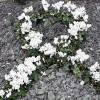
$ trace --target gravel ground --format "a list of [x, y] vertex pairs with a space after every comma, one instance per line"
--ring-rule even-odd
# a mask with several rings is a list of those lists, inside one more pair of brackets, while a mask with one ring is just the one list
[[[35, 84], [33, 86], [29, 91], [26, 96], [22, 99], [19, 100], [100, 100], [100, 95], [98, 95], [93, 87], [88, 84], [86, 84], [82, 86], [79, 84], [81, 80], [80, 79], [76, 79], [75, 76], [67, 72], [65, 72], [61, 69], [57, 68], [59, 67], [55, 65], [53, 65], [46, 71], [47, 75], [42, 77], [43, 76], [41, 76], [39, 81]], [[17, 16], [21, 14], [24, 7], [25, 8], [26, 6], [33, 5], [34, 9], [36, 9], [40, 7], [41, 3], [39, 1], [38, 4], [31, 1], [28, 5], [24, 6], [19, 5], [11, 2], [3, 1], [4, 2], [0, 2], [0, 85], [1, 87], [4, 83], [4, 75], [14, 68], [14, 66], [22, 62], [25, 56], [23, 50], [21, 50], [20, 43], [21, 42], [17, 41], [12, 28], [13, 23], [17, 20]], [[87, 12], [89, 16], [89, 23], [93, 24], [92, 25], [92, 26], [88, 31], [88, 40], [82, 44], [82, 49], [91, 56], [88, 62], [86, 62], [90, 65], [94, 64], [97, 60], [100, 64], [100, 37], [99, 33], [100, 27], [100, 4], [99, 0], [93, 1], [95, 0], [89, 0], [87, 4], [82, 3], [82, 1], [81, 2], [77, 2], [80, 0], [76, 0], [78, 1], [74, 1], [78, 4], [85, 5]], [[42, 31], [46, 33], [55, 33], [55, 29], [59, 34], [62, 33], [64, 34], [67, 31], [62, 23], [55, 23], [53, 26], [52, 24], [48, 27], [43, 29]], [[57, 0], [48, 0], [50, 3], [59, 1]], [[51, 37], [49, 36], [47, 35], [47, 37]], [[63, 31], [62, 29], [63, 27]]]

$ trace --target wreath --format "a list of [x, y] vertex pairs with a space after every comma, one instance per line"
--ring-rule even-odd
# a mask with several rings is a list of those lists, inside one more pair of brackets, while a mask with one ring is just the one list
[[[49, 9], [50, 5], [47, 1], [43, 0], [42, 1], [43, 8], [40, 9], [34, 12], [33, 11], [33, 7], [31, 6], [27, 8], [24, 9], [22, 14], [18, 17], [18, 21], [14, 24], [14, 30], [16, 34], [17, 39], [21, 41], [22, 47], [26, 53], [26, 57], [23, 63], [18, 65], [17, 65], [15, 70], [12, 69], [9, 74], [6, 74], [5, 77], [6, 82], [4, 86], [1, 88], [0, 93], [0, 100], [16, 100], [26, 95], [26, 94], [28, 90], [32, 85], [34, 83], [38, 81], [39, 77], [41, 74], [45, 75], [46, 73], [45, 72], [51, 65], [56, 64], [60, 67], [64, 68], [64, 70], [68, 70], [72, 72], [76, 77], [80, 77], [83, 81], [81, 81], [81, 84], [84, 84], [84, 82], [88, 82], [92, 85], [98, 87], [95, 89], [99, 90], [100, 88], [100, 71], [99, 73], [100, 67], [97, 61], [94, 65], [93, 65], [89, 67], [86, 63], [86, 59], [87, 61], [89, 59], [89, 55], [84, 52], [80, 49], [79, 48], [81, 45], [83, 41], [87, 39], [87, 29], [92, 25], [88, 24], [87, 25], [88, 20], [88, 16], [84, 7], [78, 7], [70, 1], [64, 4], [63, 0], [51, 5], [55, 9]], [[39, 23], [45, 23], [46, 19], [49, 19], [47, 18], [52, 18], [56, 21], [61, 21], [68, 29], [67, 28], [67, 33], [55, 36], [48, 42], [45, 41], [48, 39], [39, 29], [38, 26]], [[51, 34], [47, 34], [51, 36], [53, 35]]]

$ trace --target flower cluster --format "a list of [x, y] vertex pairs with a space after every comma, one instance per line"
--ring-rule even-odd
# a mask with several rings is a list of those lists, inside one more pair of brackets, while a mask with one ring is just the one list
[[90, 74], [91, 74], [93, 79], [96, 81], [100, 81], [100, 64], [99, 66], [98, 62], [97, 62], [89, 68], [90, 70]]
[[49, 43], [45, 43], [44, 45], [40, 47], [39, 51], [43, 53], [45, 54], [43, 55], [49, 55], [51, 57], [55, 55], [56, 53], [56, 48]]
[[69, 12], [70, 12], [76, 9], [78, 7], [76, 5], [71, 3], [71, 1], [70, 1], [63, 5], [63, 8], [67, 8]]
[[89, 55], [85, 54], [86, 53], [81, 51], [83, 50], [80, 49], [76, 51], [76, 55], [75, 56], [71, 56], [70, 58], [73, 65], [75, 64], [75, 60], [77, 62], [81, 62], [82, 63], [88, 59], [89, 57]]
[[26, 14], [33, 11], [33, 7], [31, 6], [27, 8], [26, 7], [23, 11], [25, 12], [23, 13], [19, 16], [18, 17], [18, 18], [20, 21], [24, 19], [25, 19], [25, 22], [22, 23], [20, 27], [21, 27], [21, 31], [23, 35], [24, 34], [30, 32], [30, 30], [32, 27], [32, 23], [29, 16]]
[[[20, 64], [17, 66], [16, 67], [17, 70], [16, 71], [12, 70], [10, 72], [7, 76], [7, 73], [5, 76], [5, 80], [9, 81], [9, 82], [12, 87], [12, 89], [7, 90], [6, 93], [7, 93], [6, 97], [8, 98], [11, 94], [12, 90], [18, 90], [19, 92], [20, 87], [24, 84], [29, 84], [31, 80], [29, 80], [28, 76], [32, 74], [32, 72], [36, 70], [36, 66], [40, 66], [41, 64], [41, 60], [40, 56], [35, 57], [33, 56], [31, 57], [25, 58], [24, 64]], [[5, 93], [5, 92], [1, 90], [0, 93], [1, 91], [1, 95], [2, 97]]]
[[42, 40], [43, 34], [40, 34], [40, 32], [33, 31], [29, 32], [29, 33], [25, 38], [28, 43], [29, 40], [29, 44], [25, 44], [25, 45], [21, 47], [24, 49], [25, 49], [32, 48], [30, 49], [35, 48], [33, 49], [37, 48], [35, 49], [39, 48], [39, 47], [42, 42]]
[[24, 9], [23, 11], [26, 13], [32, 12], [33, 11], [33, 7], [31, 6], [29, 7]]
[[4, 90], [0, 90], [0, 95], [3, 99], [3, 97], [5, 94]]
[[[62, 16], [64, 16], [64, 12], [60, 12], [60, 9], [63, 8], [63, 9], [67, 8], [67, 10], [66, 11], [71, 14], [71, 16], [76, 20], [74, 21], [67, 21], [69, 22], [69, 26], [68, 33], [64, 34], [66, 35], [61, 35], [57, 37], [54, 37], [54, 39], [53, 44], [49, 43], [47, 43], [43, 44], [42, 42], [43, 34], [42, 34], [34, 29], [32, 27], [32, 20], [37, 19], [35, 20], [39, 19], [39, 18], [44, 20], [46, 15], [48, 17], [55, 14], [55, 12], [49, 11], [48, 10], [50, 6], [50, 5], [46, 0], [42, 0], [42, 4], [45, 11], [42, 17], [42, 11], [41, 14], [38, 12], [42, 10], [37, 11], [35, 15], [30, 13], [33, 11], [33, 7], [31, 6], [23, 10], [24, 12], [18, 17], [19, 21], [19, 28], [16, 30], [20, 38], [19, 39], [23, 37], [25, 39], [23, 39], [25, 43], [23, 43], [22, 49], [29, 49], [27, 54], [28, 56], [29, 57], [26, 57], [23, 64], [18, 64], [20, 65], [16, 66], [16, 70], [11, 70], [10, 73], [5, 75], [5, 79], [9, 85], [12, 87], [5, 90], [0, 90], [0, 99], [1, 100], [1, 98], [8, 98], [12, 95], [13, 91], [14, 90], [19, 92], [22, 86], [30, 85], [28, 84], [33, 81], [34, 82], [30, 77], [31, 75], [35, 74], [35, 72], [39, 74], [40, 72], [42, 75], [46, 75], [44, 71], [45, 71], [45, 68], [43, 67], [47, 66], [47, 62], [48, 64], [48, 66], [56, 63], [62, 65], [66, 65], [67, 62], [67, 67], [71, 67], [71, 68], [76, 71], [72, 71], [83, 75], [84, 74], [80, 72], [79, 68], [74, 69], [74, 65], [79, 63], [76, 62], [81, 62], [81, 64], [89, 58], [89, 55], [86, 54], [80, 49], [76, 51], [76, 55], [73, 54], [75, 54], [74, 51], [76, 50], [72, 49], [80, 45], [79, 36], [80, 32], [86, 32], [87, 30], [91, 25], [86, 23], [88, 20], [88, 15], [86, 15], [86, 11], [84, 7], [80, 7], [78, 8], [74, 3], [73, 5], [70, 1], [65, 4], [64, 3], [63, 1], [60, 1], [54, 4], [51, 6], [57, 10], [56, 15], [62, 14]], [[90, 67], [90, 73], [95, 80], [99, 81], [100, 79], [100, 73], [96, 70], [100, 69], [99, 65], [97, 62], [96, 64]], [[31, 56], [31, 58], [28, 54], [30, 50]], [[84, 83], [83, 81], [79, 84], [83, 85]], [[39, 54], [37, 53], [41, 52], [41, 54]], [[34, 54], [34, 50], [35, 52], [36, 54]], [[55, 58], [59, 57], [58, 58], [58, 59]], [[37, 75], [36, 75], [37, 77], [39, 76]], [[75, 38], [72, 37], [74, 36]], [[57, 62], [59, 61], [60, 63]]]
[[69, 35], [62, 35], [58, 37], [55, 37], [53, 43], [54, 41], [54, 44], [59, 46], [62, 42], [63, 44], [64, 42], [63, 47], [68, 47], [68, 46], [71, 42], [70, 38], [69, 40]]
[[76, 11], [72, 11], [72, 13], [75, 19], [83, 18], [86, 23], [88, 20], [88, 15], [86, 15], [86, 12], [85, 7], [80, 7], [76, 9], [74, 10]]
[[73, 24], [69, 24], [69, 28], [68, 31], [70, 35], [75, 36], [76, 40], [77, 38], [78, 32], [81, 31], [87, 31], [87, 30], [91, 25], [90, 24], [86, 24], [84, 21], [78, 22], [79, 21], [74, 21]]
[[58, 10], [59, 13], [61, 7], [63, 6], [64, 2], [62, 1], [60, 1], [54, 4], [52, 4], [52, 8], [53, 7]]
[[48, 9], [50, 5], [46, 0], [42, 0], [42, 4], [45, 11], [48, 11]]
[[66, 53], [64, 53], [60, 51], [59, 53], [58, 51], [58, 55], [63, 58], [64, 57], [68, 54]]

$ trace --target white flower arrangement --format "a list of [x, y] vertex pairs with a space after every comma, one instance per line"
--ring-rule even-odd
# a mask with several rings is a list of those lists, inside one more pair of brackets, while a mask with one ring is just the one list
[[76, 55], [75, 56], [71, 56], [70, 58], [73, 65], [75, 64], [75, 61], [80, 62], [82, 63], [88, 59], [89, 59], [89, 55], [85, 54], [86, 53], [81, 51], [83, 50], [80, 49], [76, 51]]
[[46, 0], [42, 0], [42, 4], [45, 11], [48, 11], [48, 9], [50, 5]]
[[63, 7], [64, 1], [60, 1], [54, 4], [52, 4], [52, 8], [53, 6], [56, 10], [57, 8], [58, 13], [59, 12], [61, 7]]
[[44, 53], [44, 55], [49, 55], [51, 57], [55, 55], [56, 55], [56, 48], [54, 47], [49, 43], [45, 43], [44, 45], [40, 47], [39, 51]]
[[93, 79], [96, 81], [100, 81], [100, 66], [98, 62], [97, 62], [89, 68], [90, 70], [90, 74], [91, 74]]
[[[74, 21], [69, 21], [69, 26], [68, 33], [64, 34], [66, 35], [61, 35], [57, 37], [54, 37], [54, 39], [53, 44], [49, 43], [46, 43], [42, 44], [44, 35], [39, 32], [40, 31], [33, 30], [32, 22], [31, 18], [34, 16], [30, 16], [27, 14], [31, 14], [32, 11], [33, 13], [33, 7], [31, 6], [22, 10], [24, 11], [18, 18], [20, 27], [15, 31], [20, 32], [20, 33], [24, 38], [25, 43], [24, 44], [22, 47], [22, 49], [31, 50], [31, 53], [32, 54], [25, 58], [25, 59], [23, 64], [18, 64], [20, 65], [16, 66], [16, 70], [11, 70], [10, 73], [5, 75], [5, 79], [9, 84], [11, 88], [5, 89], [3, 90], [2, 88], [0, 91], [0, 100], [3, 100], [3, 98], [10, 98], [10, 96], [12, 96], [13, 91], [17, 91], [20, 92], [21, 87], [25, 85], [27, 86], [28, 85], [33, 81], [29, 76], [35, 77], [33, 75], [38, 69], [38, 73], [44, 75], [46, 75], [45, 70], [42, 70], [43, 64], [45, 64], [46, 62], [46, 66], [47, 68], [47, 63], [55, 61], [57, 64], [60, 60], [62, 64], [62, 65], [66, 64], [66, 60], [68, 64], [70, 61], [69, 67], [73, 67], [73, 68], [79, 63], [84, 66], [83, 62], [85, 62], [88, 58], [89, 60], [89, 55], [84, 52], [80, 49], [79, 49], [76, 51], [72, 49], [76, 46], [77, 46], [78, 36], [79, 34], [82, 35], [78, 32], [88, 31], [86, 30], [92, 25], [88, 24], [87, 25], [88, 17], [88, 16], [84, 7], [78, 7], [74, 4], [71, 3], [71, 1], [64, 3], [63, 1], [59, 1], [51, 6], [57, 10], [57, 15], [61, 11], [63, 16], [64, 16], [64, 12], [63, 11], [62, 13], [61, 8], [66, 9], [69, 14], [70, 12], [74, 19]], [[99, 69], [100, 70], [99, 64], [98, 63], [94, 63], [96, 64], [94, 65], [89, 68], [91, 76], [94, 80], [99, 81], [100, 81], [100, 71], [98, 72], [97, 70]], [[49, 11], [50, 4], [45, 0], [42, 0], [42, 3], [44, 11], [49, 13], [49, 14], [53, 16], [56, 14], [54, 13]], [[40, 15], [38, 11], [36, 18], [39, 18]], [[81, 80], [80, 85], [84, 85], [84, 81], [82, 81]], [[82, 17], [82, 21], [78, 20]], [[32, 51], [35, 51], [35, 53], [33, 56], [33, 52]], [[84, 75], [83, 71], [81, 74]], [[38, 54], [39, 52], [41, 54]], [[58, 58], [58, 59], [55, 58], [59, 57]], [[78, 71], [80, 72], [79, 69]], [[74, 46], [73, 44], [74, 42]], [[49, 62], [48, 61], [49, 58]], [[38, 53], [37, 52], [38, 50]]]

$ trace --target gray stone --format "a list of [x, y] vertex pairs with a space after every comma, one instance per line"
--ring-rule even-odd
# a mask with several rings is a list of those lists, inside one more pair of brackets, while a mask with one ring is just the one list
[[49, 91], [48, 94], [48, 100], [55, 100], [55, 96], [53, 92], [51, 91]]
[[61, 97], [60, 100], [65, 100], [65, 97]]
[[21, 64], [23, 61], [18, 58], [17, 57], [16, 62], [19, 64]]
[[36, 93], [36, 94], [40, 95], [45, 93], [45, 89], [43, 88], [39, 89], [38, 89]]
[[49, 77], [49, 80], [55, 79], [57, 77], [53, 74], [49, 74], [48, 79]]
[[42, 100], [43, 100], [44, 96], [44, 94], [42, 95], [37, 96], [37, 98], [41, 99]]
[[54, 69], [50, 69], [46, 70], [46, 75], [48, 75], [53, 72]]

